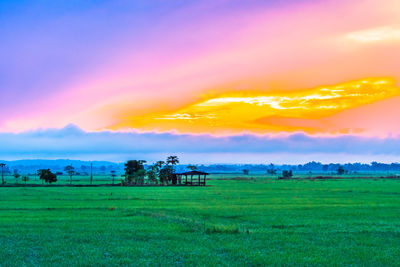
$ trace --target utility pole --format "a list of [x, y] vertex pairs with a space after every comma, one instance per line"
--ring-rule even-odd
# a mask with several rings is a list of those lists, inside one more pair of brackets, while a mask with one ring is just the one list
[[2, 182], [2, 184], [5, 184], [4, 177], [4, 166], [7, 164], [2, 163], [0, 164], [1, 168]]
[[93, 164], [91, 161], [91, 171], [90, 180], [90, 184], [92, 184], [93, 178]]

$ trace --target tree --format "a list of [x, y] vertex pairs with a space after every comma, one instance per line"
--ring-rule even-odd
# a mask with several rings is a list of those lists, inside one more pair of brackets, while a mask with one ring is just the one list
[[244, 175], [249, 175], [249, 170], [248, 169], [244, 169], [242, 170]]
[[165, 163], [164, 161], [157, 161], [154, 165], [158, 170], [158, 171], [162, 168]]
[[286, 171], [288, 170], [283, 170], [282, 175], [284, 178], [290, 178], [294, 175], [293, 174], [292, 170]]
[[147, 178], [149, 183], [153, 184], [157, 184], [157, 174], [155, 170], [152, 165], [152, 167], [149, 168], [146, 172]]
[[91, 161], [90, 166], [90, 184], [94, 183], [93, 182], [93, 164]]
[[339, 166], [337, 170], [337, 174], [339, 175], [343, 175], [345, 172], [344, 168], [341, 166]]
[[329, 165], [328, 164], [324, 164], [323, 167], [322, 167], [324, 172], [327, 172], [329, 168]]
[[144, 182], [144, 178], [146, 173], [144, 167], [145, 160], [129, 160], [125, 165], [125, 174], [123, 175], [125, 178], [125, 182], [129, 184], [139, 184], [139, 183], [143, 184]]
[[111, 170], [110, 172], [112, 177], [112, 184], [114, 184], [115, 178], [117, 175], [116, 176], [116, 171], [115, 170]]
[[46, 182], [50, 184], [57, 181], [57, 176], [48, 169], [42, 169], [38, 170], [38, 175], [39, 175], [41, 180]]
[[176, 156], [169, 156], [167, 159], [167, 164], [172, 166], [172, 170], [174, 173], [174, 166], [178, 164], [179, 164], [179, 158]]
[[271, 163], [269, 166], [268, 170], [267, 168], [267, 173], [271, 175], [276, 175], [277, 171], [277, 168], [276, 170], [274, 164]]
[[2, 180], [2, 184], [5, 184], [4, 175], [4, 167], [7, 165], [4, 163], [0, 163], [1, 170]]
[[24, 176], [23, 175], [22, 180], [25, 184], [25, 186], [28, 180], [29, 182], [29, 177], [28, 176]]
[[189, 165], [186, 167], [192, 171], [196, 171], [197, 170], [197, 166], [193, 165]]
[[17, 169], [15, 169], [14, 172], [13, 176], [15, 177], [16, 181], [17, 184], [18, 182], [18, 178], [22, 175], [19, 174]]
[[157, 176], [158, 178], [160, 175], [160, 171], [163, 167], [165, 163], [164, 161], [158, 161], [149, 167], [149, 168], [146, 173], [148, 180], [151, 183], [157, 184], [158, 182]]
[[172, 176], [174, 172], [173, 169], [172, 165], [166, 165], [160, 170], [159, 175], [160, 183], [164, 184], [168, 184], [169, 181], [172, 180]]
[[66, 166], [64, 169], [70, 177], [70, 184], [72, 184], [72, 176], [75, 175], [75, 168], [71, 165], [73, 164]]

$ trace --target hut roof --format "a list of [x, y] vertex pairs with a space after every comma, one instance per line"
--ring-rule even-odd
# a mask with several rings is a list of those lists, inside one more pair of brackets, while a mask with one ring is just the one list
[[209, 173], [198, 171], [187, 171], [189, 172], [175, 173], [178, 175], [209, 175]]

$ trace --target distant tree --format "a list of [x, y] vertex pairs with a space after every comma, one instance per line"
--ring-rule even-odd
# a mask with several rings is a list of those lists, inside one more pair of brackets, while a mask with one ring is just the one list
[[144, 177], [146, 173], [144, 167], [145, 160], [129, 160], [125, 165], [125, 174], [123, 175], [125, 178], [125, 182], [129, 184], [143, 184], [144, 182]]
[[274, 165], [274, 164], [271, 163], [268, 168], [267, 171], [267, 173], [271, 175], [275, 175], [277, 174], [277, 170]]
[[337, 170], [337, 174], [339, 175], [343, 175], [345, 172], [344, 168], [341, 166], [339, 166]]
[[4, 167], [7, 165], [4, 163], [0, 163], [1, 171], [2, 180], [2, 184], [5, 184], [4, 175]]
[[25, 186], [28, 180], [29, 182], [29, 177], [28, 176], [24, 176], [23, 175], [22, 180], [25, 184]]
[[114, 184], [115, 178], [117, 175], [116, 176], [116, 171], [115, 170], [111, 170], [110, 172], [112, 177], [112, 184]]
[[46, 182], [50, 184], [57, 181], [57, 176], [48, 169], [40, 169], [42, 170], [38, 170], [38, 175], [39, 175], [41, 180]]
[[248, 169], [244, 169], [242, 170], [244, 175], [249, 175], [249, 170]]
[[14, 172], [13, 176], [15, 177], [16, 181], [17, 184], [18, 182], [18, 178], [22, 175], [19, 174], [17, 169], [15, 169]]
[[71, 165], [73, 164], [66, 166], [64, 169], [64, 170], [70, 177], [70, 184], [72, 184], [72, 176], [75, 175], [75, 168]]
[[283, 170], [282, 172], [282, 176], [285, 178], [290, 178], [294, 175], [293, 174], [292, 170], [287, 171], [289, 170]]
[[193, 171], [197, 170], [197, 166], [193, 165], [189, 165], [185, 168], [192, 170], [190, 171]]
[[322, 167], [324, 172], [327, 172], [329, 168], [329, 165], [328, 164], [324, 164], [323, 167]]

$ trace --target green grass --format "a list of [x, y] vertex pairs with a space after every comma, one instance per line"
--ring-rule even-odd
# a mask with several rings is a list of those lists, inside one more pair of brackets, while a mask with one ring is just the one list
[[32, 187], [0, 188], [0, 266], [120, 266], [165, 266], [191, 266], [195, 265], [210, 266], [263, 266], [267, 265], [330, 266], [354, 265], [373, 266], [397, 266], [400, 253], [400, 181], [394, 180], [282, 181], [267, 179], [257, 179], [245, 181], [211, 180], [208, 187], [142, 187], [54, 188]]
[[[295, 172], [294, 175], [295, 178], [306, 178], [319, 176], [330, 177], [340, 177], [344, 178], [365, 177], [375, 178], [393, 176], [399, 176], [400, 173], [394, 172], [365, 172], [351, 173], [339, 176], [335, 173], [329, 172], [315, 172], [311, 173], [305, 172]], [[212, 174], [208, 176], [208, 179], [216, 180], [238, 178], [236, 177], [242, 178], [267, 179], [275, 179], [282, 175], [280, 171], [275, 175], [267, 175], [264, 173], [256, 172], [252, 172], [248, 175], [243, 175], [243, 173], [230, 173]], [[112, 177], [109, 175], [99, 175], [95, 174], [93, 178], [93, 184], [112, 184]], [[81, 185], [90, 184], [90, 177], [86, 176], [74, 175], [72, 178], [72, 184]], [[23, 174], [16, 180], [14, 176], [9, 174], [4, 177], [7, 185], [12, 185], [17, 183], [22, 184], [26, 183], [22, 179]], [[58, 175], [57, 180], [56, 185], [65, 184], [70, 184], [70, 177], [66, 175]], [[42, 184], [43, 182], [38, 176], [28, 175], [29, 180], [26, 184]], [[115, 177], [115, 184], [119, 184], [123, 178], [120, 174]], [[193, 178], [197, 180], [197, 177]]]

